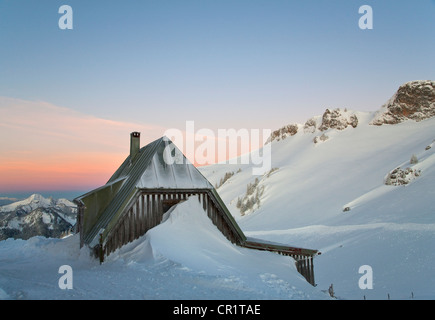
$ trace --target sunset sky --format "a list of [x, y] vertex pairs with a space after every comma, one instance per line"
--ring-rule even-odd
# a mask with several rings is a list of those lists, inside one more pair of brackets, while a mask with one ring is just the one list
[[[140, 131], [142, 146], [162, 136], [167, 129], [185, 130], [186, 121], [194, 121], [197, 129], [206, 128], [215, 132], [219, 129], [276, 129], [289, 123], [303, 123], [310, 117], [322, 114], [326, 108], [345, 108], [364, 111], [375, 111], [390, 98], [401, 84], [412, 80], [435, 79], [435, 0], [404, 1], [392, 0], [372, 1], [366, 0], [308, 1], [276, 0], [135, 0], [118, 1], [86, 0], [50, 1], [0, 0], [0, 196], [19, 192], [88, 191], [105, 183], [129, 153], [129, 132]], [[61, 30], [58, 25], [60, 5], [69, 4], [73, 10], [73, 30]], [[360, 30], [358, 23], [362, 15], [357, 11], [364, 4], [373, 8], [373, 30]]]

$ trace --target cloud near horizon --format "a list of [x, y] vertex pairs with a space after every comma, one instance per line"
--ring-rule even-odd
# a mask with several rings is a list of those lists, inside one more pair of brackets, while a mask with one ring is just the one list
[[164, 128], [149, 124], [142, 124], [104, 119], [78, 112], [70, 109], [39, 101], [30, 101], [0, 96], [0, 192], [30, 191], [39, 190], [76, 190], [86, 188], [93, 188], [105, 183], [124, 160], [129, 151], [129, 134], [133, 131], [141, 131], [141, 142], [146, 144], [160, 137], [164, 132]]
[[[15, 192], [26, 192], [82, 190], [90, 190], [106, 183], [129, 153], [130, 141], [130, 132], [135, 131], [141, 132], [141, 147], [167, 134], [194, 165], [199, 166], [222, 162], [261, 147], [254, 143], [254, 135], [246, 129], [237, 130], [233, 129], [223, 130], [230, 135], [221, 137], [218, 132], [205, 128], [197, 128], [189, 127], [181, 129], [170, 129], [151, 124], [141, 124], [100, 118], [41, 101], [32, 101], [0, 96], [0, 192], [8, 193]], [[176, 139], [170, 134], [176, 132]]]

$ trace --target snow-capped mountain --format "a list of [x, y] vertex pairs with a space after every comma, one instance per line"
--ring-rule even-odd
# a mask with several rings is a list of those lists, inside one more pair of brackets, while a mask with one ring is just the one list
[[66, 233], [75, 225], [76, 217], [76, 205], [66, 199], [61, 199], [45, 198], [38, 194], [34, 194], [26, 199], [2, 206], [0, 206], [0, 241], [9, 238], [9, 237], [27, 239], [34, 236], [59, 237]]

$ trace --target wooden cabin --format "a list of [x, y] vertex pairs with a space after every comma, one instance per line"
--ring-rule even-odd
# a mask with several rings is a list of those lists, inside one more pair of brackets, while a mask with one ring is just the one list
[[168, 211], [171, 207], [193, 195], [197, 195], [207, 215], [228, 240], [239, 246], [254, 249], [271, 251], [290, 256], [295, 259], [298, 271], [306, 278], [308, 282], [314, 285], [314, 274], [313, 257], [318, 254], [317, 250], [297, 248], [255, 239], [247, 239], [230, 212], [211, 183], [191, 164], [170, 139], [163, 137], [145, 146], [140, 149], [140, 133], [132, 132], [130, 136], [130, 154], [105, 185], [76, 198], [74, 202], [78, 205], [77, 230], [80, 234], [80, 246], [88, 245], [102, 263], [106, 257], [122, 246], [138, 238], [157, 225], [162, 221], [163, 214]]

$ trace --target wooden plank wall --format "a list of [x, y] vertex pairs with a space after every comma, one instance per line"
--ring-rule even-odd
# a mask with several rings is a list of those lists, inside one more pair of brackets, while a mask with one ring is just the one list
[[292, 257], [295, 261], [296, 269], [310, 284], [315, 285], [314, 272], [314, 267], [313, 260], [314, 256], [318, 254], [317, 250], [306, 249], [300, 248], [277, 245], [268, 244], [247, 240], [243, 245], [244, 247], [252, 249], [267, 251], [275, 252], [279, 254]]
[[311, 285], [315, 286], [314, 271], [313, 256], [296, 256], [292, 258], [294, 258], [296, 262], [296, 266], [297, 270]]
[[247, 248], [271, 251], [284, 255], [291, 256], [295, 261], [297, 270], [310, 284], [315, 285], [314, 276], [313, 255], [296, 253], [277, 249], [271, 249], [254, 247], [254, 243], [244, 242], [233, 228], [225, 215], [207, 191], [183, 191], [166, 190], [159, 192], [139, 192], [137, 196], [133, 199], [116, 225], [112, 230], [104, 243], [100, 243], [97, 254], [103, 263], [105, 257], [124, 245], [135, 240], [146, 233], [147, 231], [161, 223], [164, 214], [163, 206], [165, 202], [172, 203], [176, 203], [185, 200], [192, 195], [198, 195], [199, 200], [208, 216], [220, 231], [225, 235], [227, 239], [233, 243]]
[[84, 243], [83, 225], [84, 219], [85, 206], [83, 202], [79, 201], [81, 202], [77, 203], [77, 215], [76, 228], [76, 232], [80, 234], [80, 247], [83, 247]]
[[163, 205], [165, 201], [173, 203], [185, 200], [192, 195], [198, 195], [201, 203], [208, 216], [221, 232], [233, 243], [239, 243], [240, 241], [231, 226], [225, 218], [225, 216], [219, 209], [207, 192], [182, 191], [174, 192], [170, 192], [166, 191], [161, 193], [153, 192], [148, 193], [144, 192], [139, 193], [127, 208], [117, 224], [107, 238], [104, 244], [100, 244], [104, 252], [104, 256], [107, 256], [122, 246], [138, 238], [143, 235], [150, 229], [161, 223], [163, 215]]

